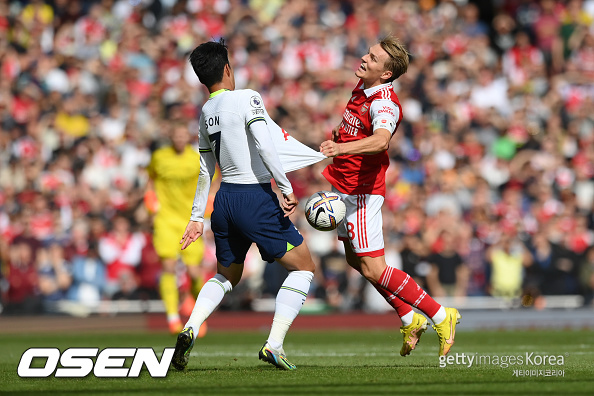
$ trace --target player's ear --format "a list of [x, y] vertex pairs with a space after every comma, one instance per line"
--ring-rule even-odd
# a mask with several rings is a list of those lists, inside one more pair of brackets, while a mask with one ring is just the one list
[[393, 72], [389, 70], [385, 70], [381, 76], [380, 78], [383, 80], [387, 80], [386, 81], [392, 78], [393, 74]]

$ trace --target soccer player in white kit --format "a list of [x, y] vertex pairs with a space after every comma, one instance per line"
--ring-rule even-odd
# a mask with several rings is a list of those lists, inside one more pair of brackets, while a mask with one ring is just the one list
[[[259, 352], [259, 358], [281, 369], [293, 370], [297, 367], [287, 360], [283, 347], [285, 335], [303, 305], [313, 278], [315, 266], [303, 238], [287, 216], [294, 212], [298, 203], [275, 148], [271, 134], [283, 130], [268, 128], [266, 111], [261, 97], [258, 92], [249, 89], [236, 91], [233, 70], [229, 64], [227, 48], [222, 41], [201, 43], [190, 55], [190, 62], [199, 79], [209, 89], [210, 97], [203, 107], [200, 119], [200, 172], [190, 220], [180, 242], [183, 250], [202, 235], [204, 215], [212, 177], [218, 161], [222, 176], [221, 186], [215, 198], [211, 224], [215, 238], [217, 262], [217, 274], [205, 283], [198, 296], [192, 313], [183, 330], [178, 336], [172, 363], [180, 371], [186, 367], [199, 327], [216, 308], [224, 297], [241, 279], [246, 254], [252, 243], [256, 243], [263, 259], [269, 262], [277, 261], [290, 272], [277, 294], [275, 314], [269, 337]], [[280, 205], [270, 183], [272, 177], [284, 195]]]

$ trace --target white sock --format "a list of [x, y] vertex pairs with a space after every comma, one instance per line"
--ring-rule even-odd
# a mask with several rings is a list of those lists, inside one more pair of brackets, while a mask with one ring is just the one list
[[192, 327], [194, 330], [194, 337], [195, 339], [203, 322], [208, 318], [221, 302], [224, 296], [232, 290], [231, 282], [227, 280], [222, 274], [216, 274], [215, 276], [206, 282], [200, 291], [191, 315], [185, 327]]
[[309, 271], [293, 271], [289, 273], [277, 295], [276, 300], [275, 313], [269, 337], [267, 341], [274, 350], [282, 350], [285, 337], [293, 321], [298, 314], [306, 298], [313, 277], [313, 273]]
[[431, 319], [434, 323], [435, 325], [439, 324], [445, 320], [446, 318], [446, 314], [445, 309], [442, 305], [437, 312]]
[[401, 317], [400, 318], [403, 326], [407, 326], [411, 324], [413, 324], [412, 323], [414, 312], [411, 310], [410, 312]]

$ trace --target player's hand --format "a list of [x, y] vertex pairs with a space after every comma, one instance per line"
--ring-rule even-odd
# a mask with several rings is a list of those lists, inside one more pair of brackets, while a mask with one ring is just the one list
[[182, 245], [181, 250], [183, 250], [188, 247], [188, 246], [199, 238], [203, 233], [203, 229], [204, 225], [203, 222], [194, 221], [190, 221], [186, 227], [185, 231], [180, 242]]
[[281, 203], [281, 207], [284, 212], [285, 212], [285, 216], [283, 217], [287, 217], [294, 213], [299, 202], [295, 196], [294, 193], [291, 193], [287, 195], [283, 194], [283, 200]]
[[335, 142], [339, 141], [338, 140], [339, 134], [340, 124], [338, 125], [332, 129], [332, 140]]
[[339, 155], [340, 155], [340, 148], [339, 144], [331, 140], [325, 140], [320, 146], [320, 152], [326, 156], [329, 157], [335, 157]]

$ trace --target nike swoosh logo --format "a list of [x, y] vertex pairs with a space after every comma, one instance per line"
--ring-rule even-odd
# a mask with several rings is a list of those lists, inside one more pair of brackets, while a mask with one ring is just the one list
[[409, 337], [409, 341], [407, 341], [407, 344], [413, 349], [414, 349], [419, 339], [417, 336], [418, 330], [420, 329], [416, 328], [418, 329], [411, 330], [411, 334]]
[[325, 211], [324, 207], [319, 207], [316, 213], [315, 219], [314, 222], [316, 225], [317, 223], [318, 216], [322, 213], [325, 213]]
[[445, 340], [446, 343], [451, 345], [454, 342], [455, 330], [453, 327], [453, 323], [451, 315], [450, 317], [450, 338]]

